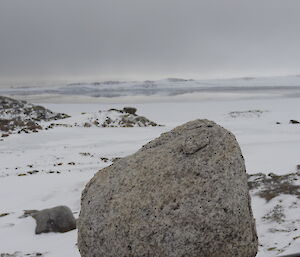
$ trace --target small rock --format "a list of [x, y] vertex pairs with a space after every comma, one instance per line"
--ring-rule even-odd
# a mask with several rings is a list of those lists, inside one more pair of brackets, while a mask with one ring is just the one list
[[137, 109], [133, 107], [125, 107], [124, 106], [123, 111], [130, 114], [136, 114]]
[[31, 216], [36, 220], [37, 225], [35, 231], [36, 235], [37, 234], [52, 232], [58, 232], [62, 233], [70, 231], [74, 229], [76, 229], [76, 221], [71, 210], [66, 206], [58, 206], [56, 207], [42, 210], [35, 213]]
[[83, 124], [83, 127], [91, 127], [92, 125], [90, 123], [86, 122]]
[[34, 170], [26, 172], [31, 175], [34, 174], [39, 173], [39, 171], [37, 170]]
[[109, 159], [105, 157], [101, 157], [100, 160], [104, 162], [108, 162], [109, 160]]
[[113, 163], [121, 159], [121, 157], [115, 157], [110, 160], [113, 162]]

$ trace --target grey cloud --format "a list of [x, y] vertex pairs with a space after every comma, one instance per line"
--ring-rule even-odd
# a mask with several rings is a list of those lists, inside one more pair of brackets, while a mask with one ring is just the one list
[[298, 30], [300, 23], [299, 9], [300, 4], [299, 0], [147, 0], [43, 0], [0, 0], [0, 80], [29, 79], [49, 79], [90, 77], [97, 78], [144, 78], [177, 76], [182, 77], [215, 77], [253, 74], [262, 75], [292, 73], [297, 73], [300, 62], [300, 37]]

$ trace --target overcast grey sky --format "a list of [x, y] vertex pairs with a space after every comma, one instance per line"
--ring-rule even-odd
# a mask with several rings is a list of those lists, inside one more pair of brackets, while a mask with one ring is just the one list
[[13, 80], [57, 80], [66, 78], [71, 80], [86, 79], [153, 79], [171, 77], [191, 77], [195, 78], [275, 75], [300, 73], [300, 0], [294, 0], [105, 0], [0, 0], [0, 81]]

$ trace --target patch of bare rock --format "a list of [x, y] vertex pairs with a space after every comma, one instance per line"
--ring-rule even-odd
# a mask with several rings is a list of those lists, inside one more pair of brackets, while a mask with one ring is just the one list
[[208, 257], [252, 257], [256, 256], [258, 245], [255, 223], [251, 208], [244, 160], [239, 146], [233, 134], [211, 121], [205, 120], [194, 120], [163, 134], [158, 138], [145, 145], [134, 154], [123, 158], [98, 172], [87, 185], [82, 194], [81, 209], [78, 225], [78, 245], [82, 257], [111, 257], [120, 256], [141, 257], [180, 257], [184, 256], [195, 257], [203, 256]]
[[25, 253], [19, 252], [15, 252], [13, 253], [0, 253], [0, 257], [36, 257], [40, 256], [41, 257], [46, 255], [43, 253], [38, 252], [32, 253]]
[[39, 105], [35, 105], [28, 103], [25, 101], [16, 100], [8, 97], [0, 96], [0, 132], [2, 132], [2, 137], [5, 137], [12, 133], [22, 133], [37, 132], [43, 128], [40, 123], [43, 121], [49, 121], [63, 119], [70, 117], [66, 114], [62, 113], [56, 113]]
[[248, 182], [249, 189], [255, 193], [255, 195], [265, 199], [268, 202], [274, 198], [280, 195], [293, 195], [300, 198], [300, 173], [291, 173], [283, 175], [278, 175], [273, 173], [267, 174], [260, 173], [249, 175]]
[[246, 111], [233, 111], [229, 113], [228, 114], [229, 117], [234, 118], [257, 118], [261, 117], [261, 115], [265, 112], [267, 111], [257, 110], [248, 110]]
[[151, 120], [147, 118], [136, 114], [137, 109], [133, 107], [124, 107], [123, 109], [119, 109], [101, 110], [95, 113], [84, 113], [83, 115], [86, 121], [82, 123], [76, 123], [75, 126], [92, 127], [151, 127], [162, 126]]

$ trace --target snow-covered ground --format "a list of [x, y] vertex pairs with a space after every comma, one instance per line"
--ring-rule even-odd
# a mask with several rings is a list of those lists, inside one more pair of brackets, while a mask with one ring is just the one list
[[[34, 235], [35, 221], [32, 217], [20, 218], [24, 210], [41, 209], [62, 205], [69, 206], [77, 218], [80, 208], [80, 196], [84, 186], [98, 170], [112, 163], [113, 159], [135, 153], [143, 144], [180, 124], [198, 118], [205, 118], [213, 120], [234, 133], [241, 146], [246, 161], [247, 173], [252, 174], [260, 172], [265, 174], [274, 173], [281, 175], [297, 171], [296, 167], [300, 162], [300, 124], [289, 124], [291, 119], [300, 121], [300, 102], [297, 93], [292, 98], [293, 92], [300, 92], [300, 89], [286, 89], [284, 94], [279, 94], [276, 88], [269, 95], [267, 90], [258, 96], [248, 92], [241, 100], [239, 91], [232, 91], [229, 98], [227, 93], [211, 93], [209, 99], [201, 96], [199, 92], [186, 95], [167, 96], [143, 103], [143, 97], [137, 97], [107, 98], [104, 104], [99, 97], [95, 103], [86, 103], [86, 98], [79, 96], [75, 98], [67, 96], [61, 97], [59, 102], [49, 103], [51, 98], [29, 95], [24, 98], [31, 97], [41, 104], [46, 99], [42, 105], [53, 111], [69, 114], [72, 118], [59, 121], [65, 124], [69, 122], [84, 122], [82, 113], [88, 113], [115, 108], [120, 109], [129, 105], [137, 108], [137, 113], [166, 126], [158, 127], [109, 128], [89, 127], [59, 127], [30, 134], [14, 134], [0, 140], [0, 254], [20, 252], [18, 256], [34, 253], [41, 253], [48, 257], [80, 256], [76, 246], [76, 230], [62, 234], [54, 233]], [[251, 190], [252, 202], [260, 243], [258, 257], [268, 257], [300, 251], [300, 200], [294, 195], [282, 194], [268, 201], [256, 195], [257, 190]], [[253, 80], [245, 78], [245, 82]], [[4, 212], [9, 214], [1, 217]], [[296, 86], [296, 81], [292, 86]]]

